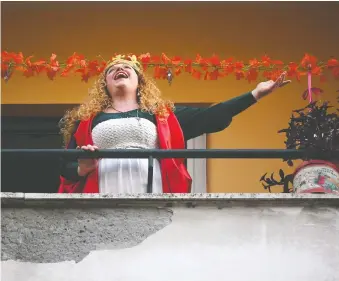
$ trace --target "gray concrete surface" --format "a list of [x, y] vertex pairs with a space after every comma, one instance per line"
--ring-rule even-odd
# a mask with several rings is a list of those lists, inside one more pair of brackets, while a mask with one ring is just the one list
[[115, 280], [162, 281], [182, 280], [187, 281], [219, 280], [302, 281], [339, 281], [339, 197], [323, 195], [311, 195], [297, 196], [289, 194], [267, 195], [246, 194], [210, 195], [139, 195], [137, 199], [132, 196], [70, 195], [55, 195], [1, 194], [2, 208], [2, 280], [11, 281], [58, 281], [62, 280], [77, 281]]
[[79, 262], [93, 250], [101, 249], [112, 249], [132, 247], [138, 244], [148, 237], [169, 224], [173, 212], [163, 209], [157, 209], [153, 208], [117, 209], [51, 209], [41, 208], [37, 209], [23, 208], [18, 209], [14, 208], [4, 208], [1, 214], [1, 229], [2, 235], [1, 260], [18, 260], [24, 262], [47, 263], [54, 263], [72, 260]]

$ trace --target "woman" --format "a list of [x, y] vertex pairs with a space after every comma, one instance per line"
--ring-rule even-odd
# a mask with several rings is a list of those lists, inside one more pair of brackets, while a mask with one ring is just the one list
[[[60, 124], [65, 144], [68, 149], [79, 149], [91, 151], [102, 149], [185, 149], [185, 141], [207, 133], [219, 132], [229, 126], [233, 117], [240, 113], [277, 88], [286, 85], [291, 81], [284, 81], [286, 73], [282, 74], [277, 80], [259, 83], [253, 91], [227, 101], [208, 108], [174, 107], [172, 102], [163, 100], [159, 90], [154, 83], [143, 74], [140, 64], [134, 57], [125, 57], [119, 56], [112, 60], [107, 66], [90, 92], [90, 100], [66, 114]], [[148, 159], [80, 159], [76, 162], [68, 162], [64, 160], [62, 164], [61, 181], [59, 193], [146, 193], [148, 173]], [[183, 159], [161, 159], [154, 162], [153, 193], [190, 193], [191, 179], [185, 167]]]

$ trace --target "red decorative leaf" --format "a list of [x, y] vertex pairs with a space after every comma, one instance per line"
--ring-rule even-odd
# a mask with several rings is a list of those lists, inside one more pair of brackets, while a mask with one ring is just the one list
[[205, 62], [201, 62], [200, 67], [201, 67], [203, 71], [208, 71], [209, 67], [209, 65]]
[[158, 66], [156, 66], [154, 70], [154, 78], [158, 79], [162, 77], [161, 76], [160, 67]]
[[145, 73], [147, 71], [148, 65], [149, 64], [144, 64], [146, 63], [142, 64], [143, 70]]
[[88, 82], [88, 81], [90, 77], [90, 76], [89, 72], [85, 73], [80, 77], [82, 77], [82, 81], [87, 82]]
[[28, 67], [25, 71], [24, 69], [23, 75], [27, 78], [34, 76], [34, 72], [32, 68]]
[[316, 66], [312, 69], [312, 74], [316, 75], [320, 75], [322, 73], [322, 69], [320, 67]]
[[256, 81], [258, 76], [258, 71], [255, 69], [250, 69], [246, 74], [246, 79], [249, 81], [247, 82]]
[[271, 80], [272, 74], [272, 72], [270, 71], [264, 71], [263, 73], [263, 77], [267, 79], [267, 80]]
[[156, 66], [154, 70], [154, 78], [157, 79], [166, 79], [167, 77], [167, 68], [158, 66]]
[[161, 59], [162, 57], [162, 62], [165, 64], [170, 64], [171, 62], [170, 58], [167, 57], [165, 53], [162, 53]]
[[66, 61], [67, 65], [72, 65], [81, 63], [80, 62], [80, 61], [85, 59], [84, 55], [79, 54], [78, 55], [75, 51], [72, 56], [68, 57]]
[[52, 54], [50, 58], [50, 62], [49, 66], [52, 71], [57, 72], [59, 69], [59, 63], [56, 59], [57, 55], [56, 57], [56, 54]]
[[92, 77], [93, 76], [97, 75], [101, 72], [98, 72], [99, 68], [99, 64], [97, 60], [92, 60], [94, 61], [89, 61], [88, 64], [88, 70]]
[[[36, 62], [31, 62], [31, 60], [33, 57], [34, 56], [30, 56], [25, 59], [25, 63], [26, 67], [21, 66], [20, 65], [18, 70], [20, 70], [24, 71], [24, 76], [29, 77], [34, 76], [34, 72], [39, 73], [44, 70], [45, 70], [46, 66], [46, 61], [42, 60], [40, 60]], [[23, 69], [20, 69], [21, 68]]]
[[181, 63], [181, 58], [177, 56], [176, 56], [172, 58], [172, 63], [173, 65], [177, 65]]
[[298, 69], [298, 65], [296, 63], [292, 62], [290, 64], [289, 62], [288, 68], [287, 75], [289, 78], [293, 78], [294, 76], [299, 82], [300, 80], [300, 73]]
[[81, 67], [85, 67], [87, 65], [87, 61], [85, 60], [80, 60], [80, 65]]
[[229, 59], [222, 61], [221, 64], [223, 67], [223, 72], [225, 76], [229, 75], [229, 74], [233, 73], [234, 69], [234, 63], [232, 62], [233, 60], [233, 58], [229, 58]]
[[88, 81], [91, 76], [90, 70], [86, 67], [85, 67], [78, 69], [74, 72], [78, 72], [81, 73], [81, 77], [83, 82], [88, 82]]
[[50, 63], [46, 65], [46, 69], [47, 75], [49, 79], [53, 80], [57, 73], [60, 69], [59, 63], [56, 59], [56, 54], [52, 54], [50, 58]]
[[175, 71], [175, 75], [178, 76], [181, 72], [182, 71], [182, 67], [176, 67]]
[[188, 60], [190, 59], [186, 60], [185, 60], [184, 64], [186, 65], [185, 70], [185, 72], [192, 73], [192, 69], [193, 71], [192, 66], [192, 60]]
[[55, 77], [57, 73], [58, 72], [51, 69], [49, 70], [47, 70], [47, 75], [50, 80], [54, 80], [54, 76]]
[[52, 54], [50, 58], [50, 60], [51, 62], [56, 60], [57, 55], [53, 53]]
[[105, 63], [107, 62], [101, 62], [98, 67], [98, 72], [101, 73], [105, 70], [107, 64]]
[[201, 78], [201, 72], [195, 69], [193, 69], [192, 76], [197, 79], [200, 80]]
[[312, 70], [315, 66], [316, 68], [317, 62], [317, 58], [306, 53], [301, 61], [301, 65], [305, 68], [307, 68], [311, 67]]
[[238, 71], [235, 71], [235, 75], [237, 80], [239, 80], [245, 77], [244, 71], [240, 70], [236, 70]]
[[269, 67], [271, 63], [271, 58], [269, 56], [265, 55], [262, 57], [262, 65], [266, 67]]
[[200, 64], [202, 60], [202, 58], [199, 53], [198, 55], [197, 53], [196, 60], [195, 59], [196, 63]]
[[167, 79], [167, 70], [168, 72], [167, 68], [163, 67], [161, 67], [160, 70], [160, 78], [165, 79]]
[[242, 70], [244, 66], [244, 63], [241, 61], [237, 61], [237, 63], [236, 61], [234, 65], [236, 69], [237, 70]]
[[218, 70], [219, 69], [216, 69], [210, 73], [210, 79], [213, 80], [217, 80], [219, 76], [221, 76]]
[[159, 61], [161, 61], [159, 56], [152, 56], [151, 59], [152, 62], [156, 64], [159, 63], [161, 62]]
[[282, 70], [274, 70], [273, 72], [272, 70], [271, 79], [272, 80], [274, 81], [277, 80], [282, 73]]
[[151, 57], [150, 53], [146, 53], [148, 54], [143, 54], [138, 57], [139, 61], [143, 64], [149, 64], [151, 61]]
[[[187, 59], [184, 61], [178, 56], [174, 56], [170, 58], [164, 53], [159, 56], [151, 56], [149, 53], [137, 56], [145, 72], [150, 67], [154, 67], [154, 77], [158, 79], [167, 79], [167, 67], [173, 70], [173, 75], [178, 75], [184, 71], [191, 73], [194, 78], [201, 79], [202, 73], [204, 73], [204, 80], [215, 80], [233, 73], [238, 80], [244, 78], [250, 82], [256, 80], [260, 71], [265, 78], [274, 80], [281, 74], [282, 70], [287, 68], [287, 77], [294, 78], [300, 81], [300, 77], [307, 74], [310, 69], [313, 76], [318, 74], [321, 82], [325, 82], [328, 69], [335, 78], [339, 79], [339, 62], [337, 58], [329, 58], [325, 64], [319, 63], [317, 58], [309, 54], [305, 54], [300, 63], [290, 62], [287, 66], [280, 60], [273, 60], [266, 54], [259, 60], [255, 58], [251, 59], [245, 64], [241, 61], [234, 62], [234, 58], [221, 59], [215, 54], [208, 58], [204, 58], [198, 53], [194, 59]], [[91, 61], [86, 59], [84, 55], [75, 52], [63, 62], [59, 64], [56, 54], [53, 53], [49, 59], [41, 59], [35, 62], [32, 55], [25, 58], [21, 52], [18, 53], [3, 51], [1, 53], [1, 77], [7, 81], [15, 71], [22, 71], [24, 76], [31, 77], [45, 70], [48, 77], [53, 80], [60, 71], [61, 77], [66, 77], [72, 72], [80, 73], [83, 81], [87, 81], [90, 77], [95, 76], [103, 72], [107, 64], [104, 59]], [[125, 59], [131, 59], [132, 54], [127, 54]], [[264, 66], [263, 70], [260, 66]]]
[[256, 68], [260, 66], [260, 62], [256, 59], [255, 58], [250, 60], [249, 59], [249, 63], [250, 67]]
[[74, 66], [70, 67], [66, 67], [60, 74], [61, 77], [68, 77], [70, 72], [73, 67]]
[[212, 65], [215, 66], [219, 66], [220, 64], [220, 60], [218, 56], [214, 55], [209, 59], [209, 60]]
[[12, 62], [16, 64], [22, 64], [24, 61], [24, 57], [22, 53], [22, 52], [17, 53], [11, 52], [11, 53], [4, 51], [1, 54], [1, 62], [4, 63]]
[[33, 56], [30, 56], [25, 59], [25, 64], [30, 67], [32, 65], [31, 58], [33, 58]]
[[327, 65], [329, 68], [336, 67], [338, 67], [339, 65], [339, 61], [336, 59], [332, 58], [328, 60]]

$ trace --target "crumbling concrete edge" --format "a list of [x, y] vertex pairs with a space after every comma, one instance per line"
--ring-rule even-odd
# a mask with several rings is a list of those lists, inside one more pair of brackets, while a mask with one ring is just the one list
[[31, 206], [38, 207], [106, 207], [143, 207], [147, 206], [158, 207], [187, 206], [187, 207], [206, 206], [216, 206], [219, 208], [230, 206], [316, 206], [320, 206], [339, 207], [339, 196], [328, 194], [294, 194], [272, 193], [202, 193], [180, 194], [79, 194], [35, 193], [1, 193], [0, 195], [2, 208], [7, 207], [27, 207]]

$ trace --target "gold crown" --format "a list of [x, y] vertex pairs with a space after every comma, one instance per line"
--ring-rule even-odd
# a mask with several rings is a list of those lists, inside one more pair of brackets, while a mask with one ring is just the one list
[[135, 55], [117, 55], [113, 57], [112, 58], [106, 65], [104, 73], [112, 66], [116, 64], [121, 63], [126, 64], [130, 66], [138, 72], [140, 73], [142, 70], [141, 64], [140, 63]]

